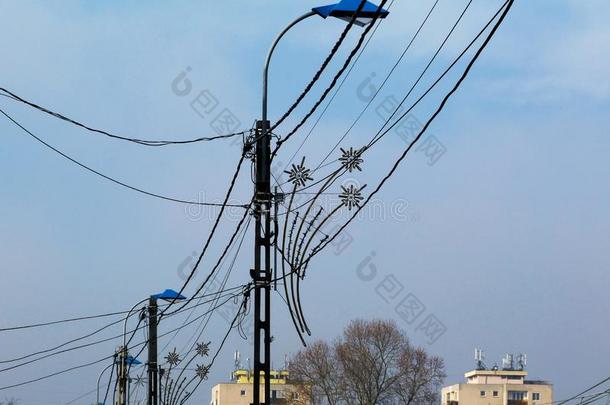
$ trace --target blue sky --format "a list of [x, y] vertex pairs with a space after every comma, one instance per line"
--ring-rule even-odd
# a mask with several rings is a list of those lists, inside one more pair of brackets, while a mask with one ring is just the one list
[[[528, 352], [531, 376], [554, 382], [558, 400], [607, 376], [608, 296], [609, 202], [608, 127], [610, 30], [605, 21], [610, 5], [600, 0], [520, 0], [464, 85], [429, 130], [447, 151], [431, 166], [422, 154], [412, 154], [379, 195], [382, 213], [401, 206], [399, 218], [362, 218], [348, 228], [353, 241], [341, 254], [326, 251], [312, 266], [303, 287], [304, 305], [314, 339], [335, 337], [350, 319], [376, 317], [394, 318], [414, 342], [445, 358], [449, 383], [461, 382], [463, 373], [473, 366], [473, 347], [484, 347], [492, 364], [506, 352]], [[267, 0], [246, 2], [84, 2], [0, 1], [0, 13], [5, 17], [0, 41], [5, 57], [0, 67], [2, 87], [94, 126], [135, 137], [178, 139], [211, 134], [211, 116], [199, 117], [189, 104], [198, 92], [207, 90], [247, 128], [259, 116], [261, 64], [271, 40], [288, 21], [318, 3]], [[180, 287], [179, 266], [202, 245], [211, 226], [210, 213], [189, 211], [183, 206], [141, 196], [91, 175], [44, 148], [1, 118], [0, 172], [2, 176], [0, 255], [3, 259], [0, 325], [5, 326], [124, 309], [157, 290]], [[2, 98], [0, 107], [52, 145], [105, 173], [148, 190], [189, 199], [219, 200], [223, 195], [240, 149], [225, 142], [153, 149], [102, 139]], [[385, 75], [433, 2], [397, 2], [302, 151], [313, 163], [320, 159], [363, 107], [356, 88], [375, 72], [374, 85]], [[271, 71], [270, 114], [276, 120], [312, 76], [344, 25], [339, 21], [310, 20], [294, 30], [279, 49]], [[378, 98], [403, 95], [467, 2], [441, 0], [433, 18]], [[24, 404], [64, 403], [93, 389], [103, 364], [21, 388], [0, 392], [0, 396], [21, 398]], [[375, 290], [390, 275], [403, 286], [401, 297], [411, 292], [448, 330], [432, 345], [415, 324], [407, 324]], [[0, 357], [5, 359], [60, 343], [104, 322], [3, 334]], [[499, 5], [497, 0], [476, 0], [423, 84], [429, 84]], [[0, 385], [9, 385], [111, 354], [118, 342], [93, 348], [1, 374]], [[374, 185], [405, 145], [397, 136], [386, 138], [365, 162], [365, 172], [352, 181]], [[275, 295], [274, 328], [274, 363], [300, 348], [280, 298]], [[225, 380], [232, 367], [232, 350], [240, 349], [246, 359], [252, 346], [234, 334], [196, 397], [207, 402], [211, 384]], [[381, 123], [372, 107], [343, 146], [360, 146]], [[424, 121], [457, 76], [453, 75], [414, 113]], [[247, 281], [251, 260], [248, 244], [229, 280], [232, 286]], [[181, 98], [172, 92], [172, 81], [189, 66], [193, 92]], [[206, 329], [205, 339], [218, 342], [229, 325], [217, 315]], [[243, 202], [250, 195], [252, 187], [245, 169], [234, 197]], [[235, 223], [226, 220], [212, 249], [217, 255]], [[278, 159], [286, 163], [310, 127], [306, 126]], [[371, 263], [377, 271], [375, 280], [365, 281], [358, 274]], [[354, 32], [336, 59], [341, 62], [357, 38]], [[188, 331], [170, 343], [180, 348], [193, 331]], [[284, 131], [307, 111], [301, 107]], [[77, 403], [93, 403], [93, 395]]]

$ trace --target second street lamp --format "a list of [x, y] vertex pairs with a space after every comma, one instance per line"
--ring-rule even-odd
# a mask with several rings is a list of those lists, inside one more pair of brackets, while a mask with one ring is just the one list
[[152, 295], [149, 297], [148, 314], [148, 325], [149, 329], [148, 346], [148, 388], [147, 401], [148, 405], [158, 405], [158, 368], [157, 337], [158, 307], [157, 302], [159, 299], [170, 302], [187, 299], [172, 289], [167, 289], [161, 293]]
[[292, 21], [274, 40], [266, 58], [263, 69], [262, 98], [262, 119], [256, 124], [255, 183], [254, 213], [255, 221], [255, 238], [254, 267], [251, 274], [254, 284], [254, 346], [253, 395], [253, 405], [261, 405], [261, 374], [264, 374], [264, 404], [270, 405], [270, 391], [271, 370], [270, 345], [272, 340], [271, 331], [271, 285], [273, 272], [271, 268], [271, 205], [274, 197], [271, 192], [271, 154], [270, 145], [271, 141], [270, 124], [268, 120], [268, 87], [269, 65], [275, 49], [280, 41], [288, 31], [300, 22], [310, 17], [317, 15], [325, 19], [331, 17], [352, 21], [360, 27], [373, 22], [375, 18], [385, 18], [389, 13], [371, 2], [360, 0], [343, 0], [338, 3], [315, 8]]
[[157, 348], [158, 300], [170, 302], [185, 300], [186, 297], [171, 289], [167, 289], [162, 292], [151, 296], [136, 303], [127, 314], [124, 322], [123, 345], [120, 351], [119, 360], [119, 379], [118, 396], [119, 404], [127, 404], [127, 395], [128, 391], [127, 386], [128, 377], [127, 372], [127, 366], [131, 364], [138, 364], [136, 360], [128, 356], [127, 323], [133, 312], [138, 306], [148, 301], [148, 307], [142, 308], [142, 312], [147, 310], [148, 314], [144, 313], [140, 316], [148, 317], [148, 341], [146, 342], [148, 347], [148, 360], [147, 364], [148, 380], [148, 386], [147, 401], [148, 405], [158, 405], [158, 379]]

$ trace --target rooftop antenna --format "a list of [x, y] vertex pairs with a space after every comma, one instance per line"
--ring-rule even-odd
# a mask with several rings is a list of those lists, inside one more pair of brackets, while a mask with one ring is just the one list
[[503, 370], [507, 370], [510, 371], [514, 370], [514, 355], [512, 354], [507, 353], [503, 359], [502, 360], [502, 366]]
[[484, 353], [482, 349], [475, 348], [475, 356], [474, 356], [476, 363], [476, 370], [486, 370], [486, 366], [483, 362], [484, 358]]
[[519, 354], [517, 357], [517, 367], [519, 371], [524, 371], [527, 365], [527, 354]]
[[234, 353], [234, 366], [235, 370], [241, 369], [241, 366], [240, 353], [237, 349]]

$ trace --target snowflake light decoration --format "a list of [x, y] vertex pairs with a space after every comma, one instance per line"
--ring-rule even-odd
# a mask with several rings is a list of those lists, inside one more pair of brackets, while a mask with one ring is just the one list
[[142, 387], [145, 385], [145, 381], [142, 375], [137, 375], [133, 382], [133, 384], [137, 387]]
[[339, 160], [344, 168], [351, 172], [354, 170], [362, 171], [362, 168], [360, 166], [364, 161], [361, 156], [362, 154], [362, 149], [354, 150], [354, 148], [350, 146], [349, 150], [344, 150], [346, 149], [341, 148], [342, 155]]
[[314, 180], [311, 176], [311, 170], [304, 166], [305, 157], [304, 156], [300, 164], [293, 164], [292, 169], [288, 171], [283, 171], [289, 175], [288, 181], [292, 183], [297, 187], [301, 186], [301, 187], [305, 185], [307, 181]]
[[209, 348], [210, 342], [206, 342], [208, 343], [197, 343], [196, 346], [196, 353], [200, 356], [208, 356], [209, 352]]
[[172, 366], [176, 366], [181, 360], [178, 353], [177, 353], [175, 347], [174, 350], [168, 354], [165, 358], [168, 364], [169, 364]]
[[209, 372], [209, 368], [208, 366], [198, 365], [196, 366], [196, 370], [195, 372], [197, 377], [198, 377], [202, 380], [203, 380], [207, 379]]
[[348, 186], [341, 186], [342, 191], [339, 195], [343, 205], [345, 205], [350, 211], [354, 206], [359, 207], [360, 203], [364, 198], [360, 192], [367, 186], [365, 185], [358, 189], [352, 183]]

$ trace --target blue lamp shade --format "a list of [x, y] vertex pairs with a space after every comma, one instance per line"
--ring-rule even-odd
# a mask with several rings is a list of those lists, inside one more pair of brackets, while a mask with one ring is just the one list
[[[361, 0], [341, 0], [339, 3], [330, 5], [313, 8], [312, 11], [320, 16], [324, 18], [331, 17], [335, 17], [349, 22], [357, 11], [361, 3]], [[354, 23], [360, 26], [364, 26], [372, 22], [379, 11], [378, 18], [386, 18], [390, 13], [384, 9], [378, 10], [378, 6], [366, 0], [365, 4], [357, 15]]]
[[171, 289], [167, 289], [161, 293], [157, 294], [151, 295], [151, 298], [155, 299], [159, 299], [167, 301], [180, 300], [184, 300], [187, 298], [186, 297]]
[[[142, 363], [131, 355], [128, 355], [126, 359], [126, 364], [129, 365], [141, 365]], [[117, 363], [118, 365], [119, 361], [117, 358]]]

